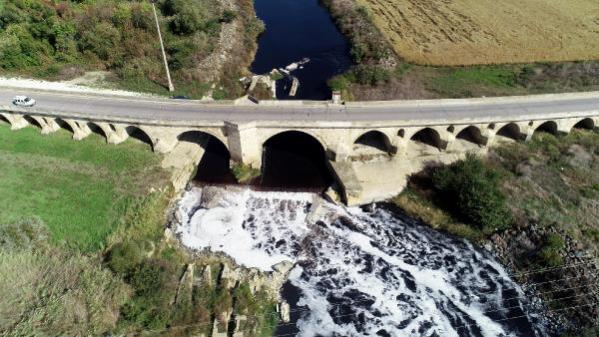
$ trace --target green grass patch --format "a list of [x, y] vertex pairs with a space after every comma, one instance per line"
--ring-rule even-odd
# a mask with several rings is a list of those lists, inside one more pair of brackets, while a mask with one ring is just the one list
[[95, 251], [105, 247], [108, 237], [118, 226], [125, 213], [144, 197], [152, 187], [159, 188], [166, 183], [166, 174], [159, 166], [160, 156], [152, 153], [147, 145], [131, 140], [117, 146], [107, 145], [104, 138], [93, 135], [79, 142], [73, 141], [69, 132], [62, 131], [46, 136], [39, 135], [39, 130], [32, 128], [11, 132], [6, 124], [0, 124], [0, 131], [0, 183], [0, 202], [3, 206], [0, 216], [0, 223], [9, 223], [25, 218], [38, 217], [48, 225], [52, 243], [86, 251]]
[[239, 183], [247, 183], [249, 182], [260, 175], [260, 170], [253, 168], [250, 166], [245, 165], [241, 164], [236, 164], [232, 167], [232, 171], [236, 179]]
[[436, 76], [432, 77], [429, 81], [428, 85], [430, 89], [445, 97], [464, 97], [473, 96], [474, 93], [478, 93], [487, 89], [491, 93], [516, 87], [517, 78], [519, 71], [506, 67], [483, 66], [479, 67], [447, 68], [440, 74], [436, 71]]

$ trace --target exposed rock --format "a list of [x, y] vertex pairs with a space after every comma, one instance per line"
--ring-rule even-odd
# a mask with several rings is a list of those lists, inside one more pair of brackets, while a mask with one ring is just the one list
[[203, 283], [207, 286], [212, 286], [213, 284], [211, 267], [212, 266], [208, 265], [204, 268], [202, 275], [202, 279]]
[[175, 303], [179, 303], [184, 302], [191, 303], [194, 279], [194, 270], [195, 265], [192, 263], [188, 264], [186, 270], [180, 280], [179, 283], [175, 298]]
[[282, 301], [279, 305], [279, 312], [281, 320], [285, 323], [289, 323], [290, 321], [290, 306], [286, 301]]
[[593, 155], [586, 150], [583, 146], [577, 144], [573, 144], [568, 150], [568, 152], [571, 156], [569, 160], [570, 165], [577, 167], [590, 167], [593, 160]]

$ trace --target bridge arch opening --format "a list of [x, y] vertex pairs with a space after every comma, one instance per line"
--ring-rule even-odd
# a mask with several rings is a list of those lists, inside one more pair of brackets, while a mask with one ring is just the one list
[[70, 132], [70, 133], [74, 133], [74, 131], [71, 126], [71, 125], [67, 123], [67, 122], [60, 118], [56, 118], [55, 121], [55, 122], [60, 128]]
[[583, 129], [593, 130], [596, 126], [592, 118], [585, 118], [574, 125], [574, 128]]
[[523, 140], [523, 136], [518, 125], [514, 123], [509, 123], [499, 129], [496, 134], [497, 135], [502, 137], [511, 139], [517, 141]]
[[374, 130], [376, 131], [370, 131], [363, 134], [356, 139], [354, 143], [358, 150], [361, 148], [372, 150], [377, 150], [386, 153], [393, 153], [393, 146], [392, 146], [388, 136], [382, 132]]
[[152, 150], [153, 150], [154, 145], [152, 140], [148, 134], [138, 127], [134, 126], [129, 126], [125, 128], [125, 130], [129, 137], [139, 141], [148, 145], [149, 145]]
[[96, 124], [92, 122], [88, 122], [87, 125], [87, 126], [91, 131], [93, 133], [97, 135], [102, 137], [106, 142], [108, 139], [108, 138], [104, 131], [101, 127]]
[[548, 121], [539, 125], [535, 130], [535, 132], [543, 132], [555, 135], [559, 134], [558, 133], [558, 126], [556, 122], [552, 121]]
[[42, 127], [40, 123], [34, 118], [26, 115], [22, 117], [31, 125], [37, 128], [42, 129]]
[[440, 150], [443, 150], [447, 148], [447, 142], [441, 139], [440, 133], [431, 128], [424, 128], [414, 134], [410, 139], [416, 143], [417, 143], [436, 148]]
[[296, 131], [285, 131], [271, 137], [263, 143], [262, 160], [262, 171], [260, 185], [266, 188], [281, 189], [279, 188], [314, 191], [323, 191], [333, 184], [334, 178], [328, 163], [324, 146], [313, 136], [304, 132]]
[[459, 132], [456, 136], [456, 139], [460, 139], [482, 146], [486, 145], [487, 141], [486, 137], [483, 136], [480, 129], [477, 127], [473, 126], [469, 126]]
[[0, 124], [5, 123], [9, 124], [10, 125], [11, 125], [10, 121], [5, 116], [0, 114]]
[[230, 161], [231, 155], [226, 145], [216, 137], [208, 133], [195, 130], [182, 133], [178, 136], [179, 146], [198, 146], [203, 149], [203, 153], [197, 167], [193, 180], [200, 183], [209, 184], [234, 184], [236, 180], [230, 168]]

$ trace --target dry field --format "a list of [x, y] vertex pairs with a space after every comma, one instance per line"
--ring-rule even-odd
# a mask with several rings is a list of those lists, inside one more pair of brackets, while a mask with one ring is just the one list
[[361, 5], [366, 6], [373, 16], [375, 23], [392, 44], [396, 52], [407, 61], [422, 64], [447, 65], [461, 65], [507, 63], [523, 63], [539, 61], [566, 61], [599, 59], [599, 0], [355, 0]]

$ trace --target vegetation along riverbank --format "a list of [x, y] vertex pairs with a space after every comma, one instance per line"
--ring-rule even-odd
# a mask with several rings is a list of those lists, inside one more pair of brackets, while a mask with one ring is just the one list
[[94, 134], [79, 142], [72, 141], [70, 132], [60, 131], [44, 137], [33, 127], [11, 132], [9, 125], [0, 121], [0, 198], [3, 206], [0, 216], [0, 333], [4, 336], [103, 336], [108, 335], [205, 336], [236, 331], [244, 332], [246, 336], [271, 336], [277, 320], [276, 307], [280, 277], [238, 269], [226, 258], [208, 254], [193, 255], [180, 248], [177, 241], [164, 235], [173, 192], [167, 171], [161, 167], [161, 156], [151, 152], [147, 144], [132, 139], [116, 146], [106, 144], [104, 137]]
[[[468, 0], [441, 4], [439, 11], [425, 0], [420, 7], [414, 0], [398, 3], [380, 1], [344, 0], [322, 0], [323, 4], [328, 7], [339, 28], [349, 39], [355, 64], [348, 72], [332, 79], [329, 84], [333, 89], [342, 91], [343, 97], [348, 100], [366, 100], [452, 98], [586, 91], [599, 90], [599, 63], [597, 59], [597, 49], [585, 43], [567, 39], [568, 43], [579, 43], [555, 49], [545, 47], [547, 43], [560, 43], [553, 40], [522, 41], [533, 35], [526, 33], [531, 27], [522, 23], [526, 20], [514, 23], [509, 31], [520, 39], [506, 37], [506, 30], [496, 26], [484, 27], [484, 18], [490, 11], [466, 10], [460, 6]], [[479, 60], [471, 55], [484, 56], [476, 51], [488, 47], [487, 37], [494, 41], [494, 50], [498, 48], [505, 51], [511, 48], [519, 51], [494, 59], [490, 56]], [[551, 12], [551, 5], [543, 13], [554, 18], [541, 23], [550, 30], [555, 28], [552, 23], [569, 21], [568, 16]], [[574, 34], [591, 34], [587, 28], [579, 25], [570, 25], [568, 29]], [[519, 1], [515, 10], [510, 2], [500, 4], [520, 15], [526, 14]], [[583, 11], [590, 2], [582, 0], [575, 6], [568, 5], [571, 10]], [[462, 62], [445, 47], [455, 45], [455, 51], [469, 62]], [[475, 27], [462, 31], [455, 29], [456, 22]], [[590, 17], [588, 24], [597, 26], [587, 12], [584, 17]], [[466, 34], [478, 34], [486, 38], [470, 37]], [[419, 55], [406, 54], [408, 49]], [[436, 62], [429, 61], [433, 54]], [[524, 42], [526, 47], [518, 48]], [[456, 39], [450, 34], [458, 34]]]
[[[0, 75], [5, 76], [21, 76], [63, 81], [158, 94], [169, 94], [152, 8], [148, 1], [122, 1], [116, 0], [80, 1], [8, 0], [0, 3]], [[176, 90], [173, 94], [199, 98], [207, 95], [216, 98], [239, 97], [244, 89], [238, 79], [245, 75], [255, 53], [257, 36], [263, 29], [261, 22], [255, 16], [252, 0], [157, 0], [158, 15], [168, 60]]]
[[589, 304], [597, 302], [599, 243], [599, 132], [576, 130], [568, 135], [537, 134], [530, 143], [507, 143], [493, 148], [485, 158], [479, 158], [472, 156], [448, 166], [434, 166], [412, 177], [408, 189], [392, 201], [410, 215], [421, 219], [435, 228], [469, 239], [496, 252], [502, 261], [514, 270], [514, 274], [523, 284], [536, 284], [533, 288], [545, 299], [549, 310], [559, 310], [566, 307], [586, 305], [580, 308], [557, 312], [566, 324], [565, 334], [571, 336], [597, 336], [598, 306]]

